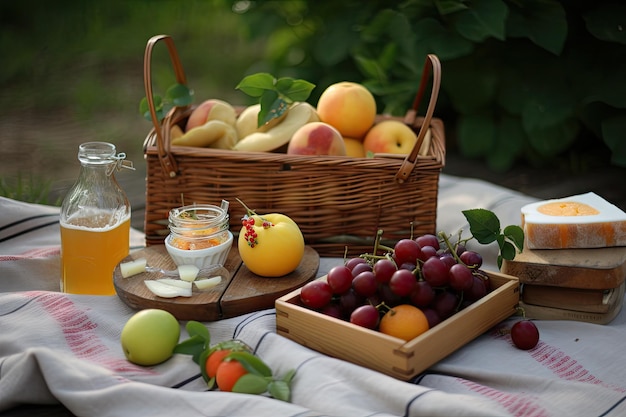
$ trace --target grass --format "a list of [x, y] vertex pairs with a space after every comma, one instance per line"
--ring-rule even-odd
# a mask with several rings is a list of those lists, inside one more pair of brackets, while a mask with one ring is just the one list
[[19, 173], [16, 178], [11, 181], [5, 178], [0, 178], [0, 196], [11, 198], [11, 199], [30, 203], [60, 206], [62, 201], [60, 198], [52, 199], [50, 193], [51, 181], [40, 178], [36, 178], [32, 176], [25, 178]]
[[[0, 156], [0, 195], [20, 199], [43, 201], [39, 194], [52, 187], [69, 186], [77, 174], [76, 154], [78, 144], [92, 140], [112, 141], [136, 163], [143, 159], [142, 142], [152, 125], [139, 114], [138, 103], [145, 94], [143, 82], [143, 56], [147, 40], [155, 34], [170, 34], [176, 43], [189, 85], [195, 92], [195, 102], [214, 97], [243, 105], [248, 98], [233, 87], [248, 73], [258, 71], [258, 63], [262, 61], [263, 45], [247, 41], [247, 28], [231, 9], [232, 2], [225, 0], [146, 0], [99, 2], [76, 2], [69, 0], [50, 2], [27, 0], [23, 2], [0, 2], [0, 50], [4, 62], [0, 69], [0, 130], [0, 146], [3, 150]], [[156, 94], [161, 94], [176, 80], [165, 45], [158, 45], [154, 52], [152, 67], [153, 86]]]

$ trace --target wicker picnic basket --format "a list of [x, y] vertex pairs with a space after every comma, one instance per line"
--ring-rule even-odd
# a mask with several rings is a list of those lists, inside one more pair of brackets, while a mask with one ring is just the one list
[[[379, 120], [386, 118], [404, 120], [418, 135], [418, 142], [409, 156], [378, 154], [371, 158], [359, 158], [335, 156], [302, 156], [279, 153], [248, 152], [170, 145], [170, 127], [178, 123], [182, 128], [195, 106], [174, 107], [161, 122], [157, 118], [152, 98], [151, 61], [153, 47], [162, 40], [167, 46], [177, 82], [188, 85], [173, 39], [166, 35], [157, 35], [148, 40], [144, 58], [144, 74], [145, 88], [154, 127], [145, 138], [144, 151], [147, 167], [145, 221], [146, 245], [162, 244], [168, 233], [168, 214], [171, 209], [186, 204], [219, 204], [223, 200], [229, 201], [230, 227], [234, 234], [238, 233], [245, 210], [235, 199], [240, 199], [259, 214], [277, 212], [289, 215], [299, 226], [307, 243], [322, 256], [356, 255], [372, 251], [377, 231], [382, 230], [382, 242], [388, 244], [412, 235], [435, 232], [436, 222], [439, 175], [445, 163], [445, 147], [444, 126], [441, 120], [432, 117], [440, 85], [441, 71], [439, 60], [433, 55], [428, 56], [420, 86], [413, 105], [404, 118], [377, 116]], [[417, 110], [423, 93], [431, 86], [429, 106], [424, 117], [417, 117]], [[430, 145], [424, 155], [419, 154], [420, 146], [430, 129]]]

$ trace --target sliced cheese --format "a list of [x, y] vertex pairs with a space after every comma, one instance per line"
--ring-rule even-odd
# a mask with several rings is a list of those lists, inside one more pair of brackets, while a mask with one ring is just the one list
[[123, 278], [128, 278], [130, 277], [146, 271], [147, 262], [146, 258], [139, 258], [132, 261], [120, 263], [119, 265], [121, 274]]
[[524, 206], [521, 210], [522, 218], [522, 226], [525, 234], [526, 246], [531, 249], [599, 248], [603, 247], [626, 246], [626, 213], [593, 192], [564, 198], [541, 201]]

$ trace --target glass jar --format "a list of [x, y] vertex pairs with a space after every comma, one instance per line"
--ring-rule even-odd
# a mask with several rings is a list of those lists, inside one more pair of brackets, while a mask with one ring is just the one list
[[113, 274], [115, 267], [129, 252], [131, 207], [126, 195], [115, 179], [114, 171], [123, 167], [133, 169], [132, 162], [124, 161], [125, 153], [116, 154], [116, 145], [104, 142], [90, 142], [79, 145], [78, 157], [81, 166], [78, 178], [63, 200], [60, 215], [61, 243], [61, 291], [76, 294], [105, 295], [114, 295]]
[[184, 250], [196, 250], [210, 248], [221, 244], [229, 239], [229, 227], [228, 202], [223, 199], [221, 206], [209, 205], [191, 205], [173, 209], [169, 212], [169, 224], [170, 234], [167, 238], [170, 245], [176, 248]]

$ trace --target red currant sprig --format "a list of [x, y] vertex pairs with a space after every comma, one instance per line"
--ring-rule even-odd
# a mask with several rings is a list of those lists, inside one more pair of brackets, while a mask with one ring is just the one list
[[248, 217], [247, 215], [242, 218], [242, 224], [245, 229], [244, 237], [248, 245], [253, 249], [258, 243], [257, 237], [257, 233], [255, 232], [254, 227], [255, 221], [253, 217]]

